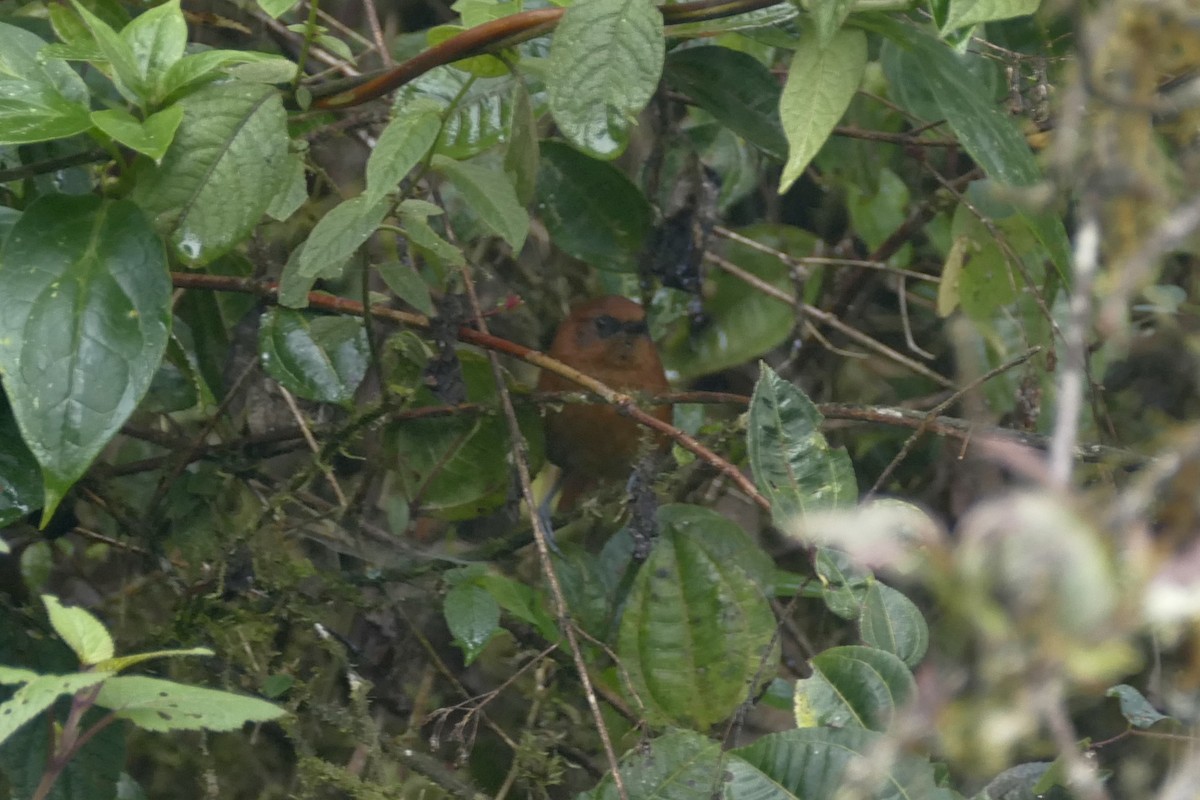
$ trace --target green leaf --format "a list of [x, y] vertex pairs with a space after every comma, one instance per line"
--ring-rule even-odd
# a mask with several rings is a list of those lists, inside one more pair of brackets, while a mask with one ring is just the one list
[[[537, 114], [544, 112], [547, 106], [544, 90], [530, 72], [522, 82], [510, 76], [499, 78], [478, 78], [446, 65], [431, 71], [399, 91], [392, 115], [398, 117], [430, 100], [435, 101], [443, 116], [443, 127], [436, 146], [436, 152], [455, 159], [470, 158], [494, 147], [508, 138], [514, 111], [513, 101], [515, 88], [528, 83], [534, 109]], [[521, 45], [523, 67], [527, 66], [526, 59], [547, 47], [543, 39]]]
[[180, 259], [194, 265], [207, 264], [240, 243], [253, 230], [290, 175], [286, 117], [277, 91], [268, 87], [235, 83], [207, 86], [179, 101], [185, 116], [162, 163], [139, 173], [132, 197], [155, 218], [155, 225], [168, 236]]
[[856, 620], [860, 618], [866, 593], [874, 579], [869, 572], [854, 565], [843, 551], [825, 547], [818, 547], [814, 565], [815, 571], [823, 586], [822, 599], [833, 613], [846, 620]]
[[1148, 729], [1160, 721], [1172, 718], [1157, 711], [1145, 697], [1135, 688], [1126, 684], [1122, 684], [1109, 688], [1104, 695], [1118, 698], [1121, 712], [1128, 722], [1135, 727], [1141, 729]]
[[804, 172], [811, 160], [821, 148], [848, 107], [859, 85], [867, 63], [867, 46], [865, 34], [858, 29], [839, 29], [825, 48], [821, 48], [815, 31], [805, 31], [798, 43], [780, 101], [780, 114], [789, 145], [789, 155], [780, 180], [779, 192], [784, 194]]
[[[869, 23], [906, 51], [906, 68], [923, 77], [928, 85], [928, 91], [969, 154], [988, 175], [1012, 186], [1022, 187], [1036, 185], [1042, 178], [1036, 160], [1016, 124], [992, 101], [992, 95], [964, 61], [978, 59], [978, 55], [957, 56], [944, 44], [914, 27], [883, 17], [873, 17]], [[1040, 214], [1022, 209], [1018, 209], [1046, 250], [1065, 282], [1070, 260], [1070, 249], [1063, 222], [1057, 214]]]
[[31, 513], [42, 505], [43, 497], [40, 468], [36, 460], [23, 440], [6, 398], [0, 400], [0, 529], [5, 527]]
[[110, 658], [96, 664], [98, 669], [114, 673], [119, 673], [133, 666], [152, 660], [163, 658], [170, 658], [192, 656], [213, 656], [214, 652], [210, 648], [198, 647], [183, 649], [161, 650]]
[[788, 145], [779, 116], [781, 89], [778, 82], [764, 65], [748, 54], [727, 48], [706, 46], [682, 49], [669, 54], [663, 75], [669, 83], [688, 96], [720, 122], [775, 159], [783, 160], [787, 157]]
[[857, 497], [856, 479], [844, 448], [831, 448], [820, 431], [822, 417], [812, 402], [797, 387], [781, 378], [763, 363], [751, 402], [748, 438], [749, 458], [756, 485], [771, 502], [773, 519], [780, 525], [811, 510], [853, 503]]
[[517, 197], [513, 185], [502, 172], [473, 164], [460, 162], [442, 155], [435, 155], [431, 165], [446, 177], [459, 191], [470, 208], [487, 227], [506, 241], [516, 252], [522, 248], [529, 228], [529, 216]]
[[30, 204], [0, 250], [0, 335], [0, 373], [21, 433], [41, 467], [46, 491], [44, 520], [50, 517], [67, 488], [78, 479], [142, 400], [166, 348], [170, 322], [170, 283], [163, 246], [138, 207], [127, 201], [104, 201], [97, 197], [47, 195]]
[[204, 729], [218, 731], [235, 730], [247, 722], [259, 722], [275, 719], [287, 713], [284, 709], [257, 698], [176, 683], [171, 681], [139, 676], [115, 676], [106, 680], [96, 700], [97, 705], [113, 710], [118, 718], [127, 719], [146, 730], [159, 731]]
[[534, 199], [539, 168], [539, 148], [537, 134], [537, 120], [531, 98], [523, 83], [515, 81], [511, 102], [512, 110], [504, 159], [504, 169], [521, 203], [528, 205]]
[[929, 642], [929, 630], [924, 618], [914, 603], [902, 593], [887, 585], [874, 581], [869, 584], [866, 592], [859, 621], [859, 629], [862, 640], [867, 644], [895, 655], [909, 668], [915, 668], [925, 655]]
[[628, 130], [657, 87], [661, 75], [664, 57], [662, 16], [649, 0], [589, 0], [569, 6], [555, 32], [551, 46], [548, 82], [550, 109], [560, 130], [577, 147], [600, 158], [615, 158], [625, 147]]
[[113, 109], [93, 112], [90, 117], [94, 125], [114, 140], [148, 156], [157, 162], [161, 160], [169, 147], [184, 116], [184, 109], [178, 105], [173, 105], [141, 121], [123, 109]]
[[589, 157], [570, 146], [559, 142], [542, 142], [541, 163], [538, 175], [538, 212], [555, 244], [569, 255], [603, 269], [634, 272], [645, 237], [653, 225], [653, 210], [642, 192], [616, 167]]
[[[722, 753], [719, 744], [695, 732], [684, 730], [672, 730], [642, 746], [634, 749], [622, 759], [619, 768], [630, 800], [696, 800], [700, 798], [734, 797], [721, 791], [724, 781], [723, 764], [727, 759]], [[610, 774], [606, 776], [596, 788], [579, 796], [579, 800], [619, 800], [620, 796]], [[760, 795], [765, 798], [772, 795]]]
[[[822, 727], [791, 730], [765, 736], [748, 746], [730, 751], [727, 766], [730, 781], [725, 796], [732, 798], [778, 798], [784, 800], [840, 797], [850, 783], [864, 791], [853, 796], [881, 800], [905, 798], [925, 800], [950, 800], [958, 796], [949, 790], [938, 788], [933, 767], [928, 761], [901, 753], [886, 761], [878, 758], [880, 750], [890, 747], [884, 735], [860, 728], [839, 729]], [[865, 763], [878, 769], [863, 770]]]
[[49, 708], [61, 696], [74, 694], [80, 690], [105, 681], [112, 674], [104, 672], [86, 672], [61, 675], [39, 675], [25, 683], [6, 701], [0, 705], [0, 744], [2, 744], [22, 726]]
[[297, 4], [297, 0], [257, 0], [258, 6], [273, 19], [277, 19]]
[[811, 677], [797, 682], [796, 693], [797, 724], [802, 727], [827, 726], [836, 728], [859, 727], [883, 732], [888, 728], [897, 710], [908, 702], [916, 690], [915, 681], [904, 663], [892, 653], [870, 647], [845, 646], [831, 648], [809, 660], [814, 672]]
[[90, 129], [89, 94], [85, 83], [64, 60], [56, 58], [40, 59], [38, 53], [47, 44], [36, 35], [21, 28], [0, 23], [0, 144], [27, 144], [72, 136]]
[[150, 88], [148, 104], [153, 105], [161, 102], [164, 98], [164, 93], [158, 85], [170, 68], [183, 57], [187, 40], [187, 26], [178, 0], [168, 0], [141, 13], [121, 31], [120, 37], [131, 53], [137, 68], [140, 85]]
[[282, 171], [285, 175], [281, 190], [273, 197], [266, 210], [267, 215], [278, 221], [286, 221], [308, 200], [308, 190], [306, 176], [306, 168], [304, 160], [299, 154], [291, 153], [287, 158], [286, 163]]
[[317, 279], [336, 279], [340, 277], [347, 262], [357, 250], [379, 227], [389, 208], [389, 204], [385, 199], [370, 203], [366, 195], [359, 195], [336, 206], [324, 215], [313, 228], [308, 237], [286, 265], [280, 281], [279, 302], [287, 307], [300, 308], [307, 306], [309, 290]]
[[400, 116], [393, 118], [381, 134], [368, 160], [366, 171], [367, 188], [365, 193], [369, 204], [373, 204], [395, 189], [403, 178], [422, 160], [433, 146], [441, 130], [441, 117], [437, 110], [426, 108], [407, 110]]
[[488, 642], [502, 631], [499, 625], [500, 607], [489, 592], [476, 585], [465, 583], [452, 587], [446, 595], [443, 605], [443, 612], [455, 643], [464, 653], [465, 664], [469, 665], [482, 653]]
[[409, 200], [401, 204], [400, 212], [400, 228], [410, 245], [423, 255], [444, 267], [460, 267], [466, 264], [465, 257], [461, 249], [442, 238], [426, 220], [427, 212], [412, 212], [411, 205], [414, 201]]
[[107, 64], [107, 69], [103, 70], [112, 80], [119, 93], [129, 102], [143, 108], [151, 101], [151, 92], [129, 42], [125, 40], [105, 21], [90, 11], [77, 0], [72, 0], [73, 5], [95, 38], [96, 44]]
[[823, 49], [829, 46], [850, 13], [854, 5], [854, 0], [809, 0], [806, 5], [813, 17], [819, 45]]
[[308, 400], [331, 403], [350, 403], [366, 372], [370, 356], [366, 330], [361, 321], [353, 318], [317, 315], [276, 307], [263, 313], [259, 329], [259, 344], [260, 358], [266, 373], [295, 395]]
[[703, 729], [727, 717], [774, 674], [778, 653], [774, 646], [774, 619], [763, 590], [763, 564], [739, 527], [714, 512], [692, 506], [665, 506], [658, 511], [660, 531], [652, 552], [635, 577], [620, 624], [617, 651], [645, 718], [655, 724], [682, 724]]
[[1037, 11], [1040, 5], [1040, 0], [950, 0], [948, 16], [940, 28], [941, 35], [946, 35], [957, 29], [977, 24], [1029, 15]]
[[186, 55], [172, 65], [160, 79], [158, 94], [163, 101], [182, 95], [185, 91], [196, 88], [199, 84], [218, 78], [231, 67], [241, 64], [261, 65], [274, 71], [294, 73], [295, 65], [285, 59], [272, 54], [230, 50], [207, 50]]
[[397, 297], [412, 306], [421, 313], [430, 316], [436, 312], [428, 286], [413, 266], [397, 261], [391, 261], [380, 264], [376, 267], [384, 281]]
[[112, 658], [114, 654], [114, 645], [112, 639], [104, 625], [95, 617], [84, 609], [64, 606], [53, 595], [42, 595], [42, 600], [46, 608], [52, 627], [58, 634], [77, 655], [82, 665], [91, 666]]

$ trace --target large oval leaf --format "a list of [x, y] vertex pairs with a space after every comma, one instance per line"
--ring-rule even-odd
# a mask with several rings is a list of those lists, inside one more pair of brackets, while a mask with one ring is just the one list
[[618, 652], [647, 720], [662, 723], [681, 723], [702, 729], [727, 717], [762, 683], [774, 676], [777, 652], [772, 649], [774, 620], [762, 586], [764, 569], [739, 528], [722, 516], [699, 507], [666, 506], [659, 513], [660, 534], [652, 552], [636, 576], [620, 625]]
[[[732, 778], [724, 796], [732, 798], [754, 798], [758, 800], [788, 800], [837, 797], [852, 784], [864, 791], [852, 793], [854, 797], [875, 799], [918, 798], [922, 800], [951, 800], [959, 795], [937, 786], [933, 767], [928, 761], [901, 754], [881, 764], [877, 753], [888, 744], [882, 734], [859, 728], [808, 728], [767, 735], [751, 745], [731, 751], [727, 766]], [[872, 768], [864, 771], [864, 762]], [[874, 778], [874, 785], [865, 782]]]
[[777, 524], [783, 525], [810, 510], [854, 502], [857, 497], [857, 485], [850, 461], [843, 448], [832, 449], [819, 429], [823, 418], [814, 405], [798, 388], [781, 378], [764, 364], [751, 401], [748, 441], [749, 457], [756, 485], [771, 502], [772, 514]]
[[817, 31], [806, 31], [798, 42], [780, 102], [780, 113], [789, 144], [789, 154], [780, 182], [779, 192], [783, 193], [801, 176], [845, 112], [857, 90], [867, 63], [867, 41], [862, 31], [855, 29], [840, 29], [825, 48], [820, 47]]
[[662, 15], [649, 0], [589, 0], [569, 7], [555, 33], [551, 48], [548, 81], [550, 109], [561, 131], [573, 144], [598, 157], [614, 158], [622, 152], [627, 141], [627, 132], [634, 119], [650, 99], [660, 80], [664, 56]]
[[915, 681], [903, 662], [891, 653], [871, 647], [847, 646], [828, 649], [811, 659], [813, 676], [797, 682], [795, 697], [797, 724], [802, 727], [826, 726], [839, 727], [858, 727], [881, 731], [886, 730], [898, 708], [905, 704], [915, 693]]
[[638, 188], [613, 165], [594, 159], [561, 142], [545, 141], [542, 145], [537, 189], [538, 195], [537, 210], [555, 244], [568, 254], [601, 269], [631, 271], [636, 268], [638, 254], [653, 222], [653, 212], [648, 201]]
[[12, 409], [26, 443], [42, 468], [45, 491], [45, 519], [51, 515], [66, 489], [77, 480], [132, 412], [146, 392], [166, 348], [170, 322], [170, 283], [163, 245], [140, 210], [128, 201], [104, 201], [96, 197], [51, 195], [35, 201], [20, 217], [0, 252], [0, 369]]
[[332, 403], [349, 403], [365, 375], [370, 355], [366, 331], [361, 321], [351, 318], [313, 315], [282, 308], [271, 308], [263, 314], [259, 330], [260, 358], [266, 372], [292, 393], [309, 400]]
[[153, 216], [161, 231], [166, 233], [182, 260], [198, 265], [208, 263], [244, 239], [261, 218], [291, 173], [287, 170], [289, 141], [284, 110], [277, 91], [270, 87], [240, 83], [212, 84], [181, 100], [185, 116], [162, 163], [140, 173], [133, 197]]
[[664, 74], [668, 82], [684, 93], [718, 120], [772, 157], [782, 160], [787, 156], [787, 145], [779, 115], [780, 86], [767, 67], [748, 54], [727, 48], [706, 46], [683, 49], [672, 53], [667, 60]]

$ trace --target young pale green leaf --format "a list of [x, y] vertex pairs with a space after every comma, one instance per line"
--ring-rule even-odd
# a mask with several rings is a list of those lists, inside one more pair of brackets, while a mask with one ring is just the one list
[[400, 228], [410, 245], [425, 257], [445, 267], [454, 268], [464, 266], [466, 262], [462, 250], [444, 239], [427, 221], [425, 215], [406, 213], [402, 207]]
[[653, 210], [642, 192], [616, 167], [589, 157], [562, 142], [542, 142], [540, 167], [538, 175], [538, 213], [556, 245], [568, 254], [601, 269], [631, 271], [636, 269], [638, 255], [653, 223]]
[[273, 19], [277, 19], [297, 4], [297, 0], [257, 0], [257, 5]]
[[31, 670], [0, 665], [0, 685], [15, 685], [28, 683], [42, 676], [41, 673]]
[[929, 630], [924, 618], [914, 603], [900, 591], [874, 580], [868, 585], [859, 619], [859, 629], [862, 640], [867, 644], [895, 655], [909, 668], [915, 668], [924, 656], [929, 645]]
[[528, 84], [535, 113], [540, 114], [547, 108], [545, 90], [532, 72], [524, 73], [526, 56], [535, 58], [546, 46], [541, 39], [521, 45], [524, 79], [519, 81], [511, 76], [495, 78], [477, 78], [451, 66], [438, 67], [398, 91], [392, 117], [400, 117], [413, 108], [432, 101], [441, 111], [444, 122], [436, 147], [436, 153], [457, 159], [467, 159], [486, 151], [506, 140], [512, 123], [514, 87]]
[[787, 158], [788, 142], [784, 134], [779, 112], [781, 90], [778, 82], [763, 64], [748, 54], [724, 47], [692, 47], [673, 52], [667, 59], [664, 74], [668, 83], [683, 92], [722, 123], [773, 158], [781, 160]]
[[804, 5], [812, 15], [815, 25], [819, 47], [824, 48], [829, 46], [849, 15], [854, 5], [854, 0], [808, 0]]
[[407, 110], [401, 115], [393, 118], [381, 134], [368, 160], [366, 171], [366, 202], [373, 204], [395, 189], [401, 180], [424, 158], [435, 143], [441, 128], [441, 116], [437, 110], [428, 108]]
[[114, 654], [114, 644], [107, 630], [99, 620], [87, 611], [81, 608], [63, 606], [55, 596], [42, 594], [42, 600], [46, 608], [51, 624], [55, 631], [74, 652], [83, 666], [92, 666], [112, 658]]
[[[973, 54], [958, 56], [943, 43], [914, 27], [883, 17], [875, 17], [870, 23], [907, 53], [905, 63], [914, 76], [922, 76], [927, 84], [928, 92], [970, 155], [990, 176], [1010, 185], [1021, 187], [1037, 184], [1041, 179], [1040, 170], [1030, 149], [1013, 120], [992, 101], [991, 94], [963, 60], [979, 58]], [[1064, 279], [1068, 272], [1070, 248], [1062, 220], [1057, 214], [1041, 214], [1018, 208]]]
[[215, 655], [211, 649], [202, 647], [192, 648], [154, 651], [110, 658], [96, 664], [97, 669], [113, 673], [118, 673], [138, 664], [151, 660], [163, 658], [169, 658], [193, 656], [211, 656]]
[[789, 145], [789, 154], [780, 182], [779, 193], [785, 193], [801, 175], [825, 142], [848, 107], [858, 87], [867, 63], [867, 45], [865, 33], [855, 29], [840, 29], [835, 33], [826, 47], [822, 48], [815, 31], [807, 31], [798, 42], [780, 102], [780, 114]]
[[527, 205], [534, 200], [536, 189], [540, 155], [537, 134], [537, 120], [529, 93], [524, 84], [518, 81], [514, 83], [511, 102], [512, 110], [504, 159], [504, 169], [513, 185], [519, 201]]
[[[952, 791], [938, 787], [934, 767], [926, 760], [901, 753], [883, 763], [878, 757], [880, 750], [889, 746], [885, 735], [855, 727], [841, 729], [821, 727], [791, 730], [765, 736], [750, 745], [730, 751], [727, 767], [729, 784], [724, 796], [732, 798], [769, 798], [783, 800], [840, 797], [850, 782], [862, 791], [853, 796], [879, 800], [904, 798], [908, 800], [953, 800], [959, 796]], [[879, 769], [862, 770], [864, 763]]]
[[[726, 779], [723, 767], [724, 758], [719, 744], [695, 732], [686, 730], [671, 730], [642, 747], [637, 747], [622, 759], [619, 767], [629, 800], [696, 800], [700, 798], [735, 797], [722, 792], [721, 788]], [[579, 796], [579, 800], [619, 800], [620, 796], [609, 774], [595, 789]], [[772, 794], [739, 795], [749, 797], [776, 798]]]
[[771, 503], [773, 517], [780, 526], [810, 510], [852, 503], [857, 499], [856, 480], [845, 449], [831, 448], [820, 431], [822, 417], [812, 402], [797, 387], [781, 378], [764, 363], [751, 402], [748, 436], [749, 458], [756, 484]]
[[72, 695], [81, 690], [99, 683], [111, 677], [111, 672], [87, 672], [62, 675], [38, 675], [26, 682], [6, 701], [0, 704], [0, 746], [21, 727], [47, 709], [61, 696]]
[[72, 4], [94, 36], [97, 47], [108, 64], [106, 72], [119, 92], [128, 102], [144, 108], [151, 100], [151, 92], [131, 47], [109, 24], [76, 0], [72, 0]]
[[446, 177], [458, 190], [470, 208], [486, 226], [502, 238], [517, 252], [522, 248], [529, 228], [529, 216], [517, 197], [513, 185], [502, 172], [473, 164], [465, 163], [440, 155], [435, 155], [431, 165]]
[[556, 123], [564, 135], [579, 148], [600, 158], [616, 158], [625, 148], [628, 129], [653, 94], [660, 80], [664, 57], [662, 16], [650, 0], [589, 0], [569, 6], [554, 34], [550, 55], [548, 82], [550, 108]]
[[617, 651], [646, 719], [659, 724], [680, 724], [703, 729], [728, 716], [773, 674], [778, 652], [773, 648], [774, 620], [764, 592], [764, 565], [739, 528], [716, 513], [697, 507], [668, 505], [659, 510], [659, 536], [650, 555], [634, 579], [620, 625]]
[[69, 137], [91, 129], [88, 104], [89, 93], [83, 80], [66, 62], [57, 58], [40, 59], [39, 52], [47, 44], [34, 33], [0, 22], [0, 145], [18, 145]]
[[149, 104], [157, 104], [164, 99], [161, 87], [157, 86], [169, 69], [183, 57], [187, 40], [187, 26], [178, 0], [168, 0], [141, 13], [121, 31], [120, 38], [132, 54], [137, 69], [140, 85], [150, 88]]
[[6, 399], [0, 399], [0, 528], [5, 527], [33, 512], [43, 504], [43, 497], [40, 467], [22, 438], [19, 428]]
[[233, 248], [249, 234], [289, 178], [287, 163], [289, 142], [285, 114], [277, 91], [269, 87], [237, 83], [207, 86], [181, 100], [185, 116], [162, 163], [139, 173], [132, 197], [155, 218], [155, 224], [166, 234], [181, 260], [192, 265], [204, 265]]
[[184, 116], [184, 109], [177, 104], [166, 108], [142, 121], [123, 109], [111, 109], [93, 112], [91, 118], [94, 125], [100, 130], [118, 142], [159, 162], [167, 151]]
[[324, 215], [313, 228], [308, 237], [286, 265], [280, 281], [279, 300], [282, 305], [301, 309], [308, 304], [308, 294], [314, 282], [320, 278], [333, 279], [340, 277], [348, 260], [357, 250], [379, 227], [389, 208], [389, 203], [382, 199], [371, 204], [365, 195], [359, 195], [336, 206]]
[[474, 584], [464, 583], [452, 587], [446, 595], [443, 605], [443, 613], [455, 643], [464, 653], [465, 664], [469, 665], [481, 654], [488, 643], [503, 630], [499, 626], [500, 606], [488, 591]]
[[413, 266], [399, 261], [390, 261], [379, 264], [376, 268], [386, 284], [400, 299], [412, 306], [422, 314], [433, 315], [435, 311], [428, 285]]
[[344, 403], [351, 401], [366, 372], [370, 355], [366, 331], [361, 321], [350, 318], [308, 314], [284, 308], [275, 307], [267, 310], [262, 316], [259, 329], [259, 352], [264, 370], [282, 386], [299, 397], [317, 402]]
[[158, 95], [165, 101], [180, 95], [204, 82], [216, 79], [236, 65], [260, 65], [277, 74], [285, 72], [294, 73], [296, 65], [276, 55], [245, 51], [223, 50], [207, 50], [186, 55], [171, 65], [160, 79]]
[[267, 215], [278, 221], [284, 221], [290, 218], [304, 203], [308, 198], [308, 190], [306, 176], [306, 168], [304, 160], [299, 154], [290, 153], [282, 170], [285, 176], [282, 187], [272, 199], [266, 210]]
[[843, 646], [828, 649], [811, 659], [812, 677], [797, 682], [795, 697], [797, 725], [801, 727], [827, 726], [836, 728], [859, 727], [883, 732], [888, 728], [895, 714], [916, 692], [915, 681], [903, 661], [891, 653], [871, 647]]
[[105, 201], [93, 196], [46, 195], [30, 204], [0, 249], [0, 280], [6, 289], [0, 293], [0, 370], [11, 407], [24, 439], [42, 468], [45, 491], [44, 518], [48, 520], [65, 492], [127, 420], [147, 390], [166, 347], [170, 323], [170, 285], [164, 248], [139, 208], [129, 201]]
[[142, 728], [153, 731], [188, 730], [207, 730], [222, 731], [235, 730], [247, 722], [259, 722], [275, 719], [287, 713], [284, 709], [257, 698], [141, 676], [115, 676], [106, 680], [96, 700], [97, 705], [113, 710], [118, 718], [127, 719]]
[[945, 21], [940, 27], [940, 33], [944, 36], [958, 29], [972, 25], [1033, 14], [1040, 7], [1040, 0], [951, 0]]

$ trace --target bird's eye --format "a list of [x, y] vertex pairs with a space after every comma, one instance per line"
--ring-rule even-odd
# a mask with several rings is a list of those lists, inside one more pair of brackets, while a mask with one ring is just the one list
[[626, 322], [623, 327], [627, 335], [634, 336], [648, 335], [648, 328], [647, 323], [643, 320]]
[[597, 332], [601, 338], [608, 338], [618, 333], [622, 328], [621, 322], [609, 315], [602, 315], [595, 318], [594, 322]]

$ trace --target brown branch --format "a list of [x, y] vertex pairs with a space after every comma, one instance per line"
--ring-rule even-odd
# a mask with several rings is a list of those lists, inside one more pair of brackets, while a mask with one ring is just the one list
[[[462, 59], [493, 52], [548, 33], [556, 27], [565, 12], [564, 8], [553, 7], [522, 12], [478, 25], [433, 46], [394, 68], [366, 79], [307, 87], [315, 99], [312, 105], [316, 109], [333, 110], [351, 107], [380, 97], [406, 84], [433, 69]], [[707, 21], [754, 11], [779, 4], [780, 0], [699, 0], [659, 7], [665, 25]]]

